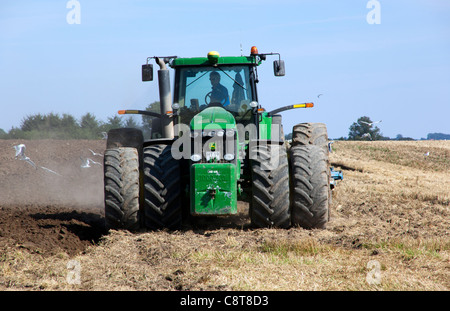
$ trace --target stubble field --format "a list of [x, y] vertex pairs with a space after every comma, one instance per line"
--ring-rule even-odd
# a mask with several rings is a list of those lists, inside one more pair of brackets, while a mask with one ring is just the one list
[[[239, 202], [237, 215], [225, 218], [214, 218], [175, 232], [164, 231], [131, 233], [122, 231], [105, 232], [103, 216], [103, 169], [97, 165], [82, 169], [80, 156], [102, 162], [101, 156], [94, 156], [89, 149], [103, 154], [106, 141], [60, 141], [50, 140], [26, 141], [0, 140], [0, 290], [163, 290], [207, 290], [216, 291], [239, 290], [259, 291], [342, 290], [404, 290], [447, 291], [450, 286], [449, 250], [450, 246], [450, 141], [374, 142], [335, 142], [330, 157], [331, 165], [344, 172], [344, 178], [333, 192], [331, 219], [326, 230], [283, 229], [254, 229], [249, 224], [247, 203]], [[13, 145], [26, 144], [26, 153], [37, 165], [53, 170], [58, 175], [16, 159]]]

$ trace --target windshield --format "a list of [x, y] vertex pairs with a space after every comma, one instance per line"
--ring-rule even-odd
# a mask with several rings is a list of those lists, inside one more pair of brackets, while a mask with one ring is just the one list
[[185, 67], [179, 68], [177, 72], [176, 91], [176, 96], [175, 100], [180, 106], [181, 115], [184, 112], [188, 114], [196, 113], [210, 105], [220, 105], [238, 117], [245, 118], [251, 118], [251, 113], [246, 113], [251, 109], [249, 103], [253, 100], [252, 89], [250, 83], [250, 71], [249, 66], [222, 66], [218, 67]]

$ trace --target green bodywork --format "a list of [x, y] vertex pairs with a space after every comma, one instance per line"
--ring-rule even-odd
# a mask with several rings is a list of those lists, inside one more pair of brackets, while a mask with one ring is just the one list
[[236, 124], [234, 116], [231, 113], [220, 107], [210, 107], [205, 109], [196, 115], [191, 121], [191, 130], [218, 129], [227, 129], [225, 128], [236, 129]]
[[259, 139], [264, 140], [271, 140], [272, 136], [272, 119], [268, 114], [267, 112], [263, 112], [259, 117], [260, 118], [259, 125]]
[[[247, 64], [251, 64], [258, 65], [262, 62], [256, 60], [253, 56], [229, 56], [225, 57], [219, 57], [216, 64], [220, 65]], [[171, 64], [171, 67], [174, 68], [180, 66], [207, 66], [211, 65], [211, 61], [206, 57], [197, 57], [193, 58], [175, 58]]]
[[[237, 213], [237, 196], [242, 192], [239, 183], [241, 176], [242, 159], [238, 156], [247, 152], [248, 144], [247, 138], [243, 136], [240, 143], [236, 120], [237, 110], [231, 111], [229, 107], [225, 108], [221, 106], [211, 106], [197, 112], [190, 121], [191, 133], [198, 133], [193, 140], [194, 147], [192, 154], [201, 154], [203, 160], [198, 162], [191, 161], [189, 168], [189, 189], [190, 211], [191, 215], [224, 215]], [[178, 72], [176, 77], [179, 88], [179, 95], [174, 98], [183, 106], [190, 107], [190, 96], [199, 98], [201, 104], [203, 99], [197, 94], [209, 89], [203, 84], [203, 89], [196, 89], [202, 86], [200, 80], [203, 75], [204, 70], [218, 70], [223, 76], [223, 80], [227, 83], [231, 93], [231, 80], [237, 72], [250, 74], [244, 68], [256, 67], [262, 62], [254, 56], [222, 57], [213, 54], [213, 57], [175, 58], [169, 65]], [[258, 139], [271, 139], [271, 130], [272, 118], [265, 112], [260, 112], [254, 116], [259, 119]], [[219, 137], [209, 134], [229, 130], [233, 130], [235, 134], [230, 141], [225, 135]], [[234, 145], [230, 149], [236, 158], [231, 161], [224, 161], [224, 155], [230, 143]], [[243, 75], [245, 91], [251, 94], [250, 77]], [[200, 68], [190, 72], [196, 75], [190, 77], [186, 71], [190, 68]], [[212, 155], [216, 151], [220, 158], [208, 158], [205, 154]], [[245, 104], [256, 99], [254, 93]], [[246, 119], [248, 124], [251, 115], [249, 111]], [[232, 71], [235, 65], [236, 71]]]
[[[233, 214], [237, 213], [237, 181], [240, 177], [240, 170], [241, 160], [237, 159], [232, 163], [219, 163], [214, 159], [210, 159], [208, 163], [192, 164], [190, 168], [190, 203], [192, 215], [218, 215]], [[232, 148], [233, 154], [238, 154], [238, 146], [237, 142], [239, 141], [235, 120], [231, 113], [220, 107], [209, 107], [197, 114], [191, 121], [191, 130], [201, 132], [205, 131], [208, 132], [216, 130], [234, 130], [237, 134], [228, 142], [233, 144]], [[204, 141], [196, 142], [204, 144], [202, 150], [208, 152], [220, 150], [219, 153], [223, 156], [227, 143], [226, 138], [228, 137], [224, 134], [223, 136], [211, 138], [205, 143]]]
[[190, 172], [191, 179], [190, 186], [191, 210], [191, 215], [218, 215], [233, 214], [237, 213], [237, 180], [236, 165], [229, 163], [200, 163], [191, 165]]

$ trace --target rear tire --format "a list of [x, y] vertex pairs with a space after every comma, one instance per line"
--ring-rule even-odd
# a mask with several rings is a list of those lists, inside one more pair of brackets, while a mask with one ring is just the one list
[[104, 156], [104, 190], [105, 212], [105, 221], [106, 229], [121, 229], [134, 231], [139, 229], [139, 158], [137, 148], [122, 147], [121, 148], [107, 149]]
[[144, 221], [146, 227], [151, 230], [154, 230], [167, 228], [173, 230], [180, 229], [182, 222], [181, 189], [180, 168], [179, 161], [172, 157], [170, 145], [159, 144], [150, 146], [144, 148], [144, 196], [145, 200], [144, 207], [144, 212], [145, 216]]
[[252, 225], [256, 227], [269, 227], [288, 228], [290, 224], [289, 193], [289, 171], [285, 144], [281, 145], [259, 145], [252, 148], [251, 154], [253, 154], [251, 162], [252, 178], [252, 198], [250, 204], [250, 216]]
[[[329, 152], [327, 128], [325, 123], [301, 123], [293, 126], [293, 133], [292, 146], [299, 146], [314, 145], [318, 146], [323, 149], [327, 157], [327, 163], [330, 167], [330, 163], [328, 159]], [[331, 200], [332, 194], [331, 187], [329, 187], [329, 212], [330, 214]], [[329, 178], [331, 181], [331, 173], [332, 172], [328, 171]]]
[[322, 148], [314, 145], [302, 146], [297, 145], [291, 148], [290, 152], [291, 170], [291, 201], [292, 225], [299, 225], [304, 228], [309, 229], [319, 228], [324, 230], [329, 219], [330, 179], [328, 160], [328, 156]]
[[322, 123], [301, 123], [294, 126], [293, 129], [292, 142], [292, 146], [303, 145], [315, 145], [319, 146], [325, 150], [328, 155], [328, 137], [326, 125]]

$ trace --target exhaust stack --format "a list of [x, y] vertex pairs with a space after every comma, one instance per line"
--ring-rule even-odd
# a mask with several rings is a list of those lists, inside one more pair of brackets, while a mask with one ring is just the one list
[[155, 57], [155, 62], [161, 67], [158, 71], [158, 79], [160, 100], [161, 118], [162, 136], [165, 138], [173, 139], [174, 137], [173, 119], [169, 116], [167, 114], [168, 111], [172, 111], [172, 97], [170, 89], [170, 73], [166, 66], [164, 58]]

